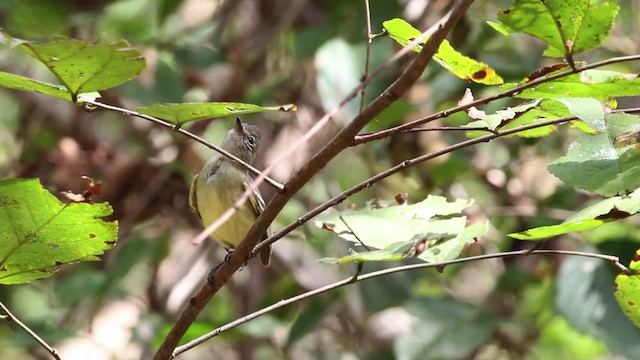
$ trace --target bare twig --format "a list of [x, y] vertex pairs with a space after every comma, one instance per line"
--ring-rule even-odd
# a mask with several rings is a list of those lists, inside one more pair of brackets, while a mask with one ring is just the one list
[[15, 323], [33, 338], [43, 347], [49, 352], [54, 359], [60, 360], [60, 357], [56, 349], [51, 346], [15, 316], [9, 310], [1, 301], [0, 303], [0, 307], [4, 311], [6, 315], [8, 320], [12, 321]]
[[[366, 47], [365, 62], [364, 74], [362, 78], [363, 80], [367, 78], [369, 70], [370, 62], [370, 58], [373, 36], [372, 32], [371, 19], [369, 0], [364, 0], [366, 23], [367, 43]], [[360, 91], [360, 103], [359, 112], [362, 112], [365, 106], [366, 98], [366, 86], [363, 86]]]
[[[434, 33], [424, 46], [422, 50], [405, 71], [397, 80], [367, 107], [348, 125], [342, 130], [285, 184], [284, 190], [276, 194], [269, 202], [262, 213], [227, 262], [223, 263], [214, 274], [211, 286], [206, 285], [202, 286], [190, 301], [187, 307], [181, 314], [154, 357], [156, 360], [169, 358], [178, 342], [204, 306], [237, 270], [244, 262], [258, 242], [262, 234], [292, 196], [332, 159], [349, 145], [356, 134], [371, 120], [406, 92], [417, 80], [447, 34], [471, 4], [473, 0], [460, 0], [452, 7], [450, 19]], [[352, 99], [358, 92], [359, 87], [354, 89]], [[370, 79], [366, 79], [361, 86], [366, 83]]]
[[447, 117], [455, 113], [469, 109], [471, 107], [486, 104], [492, 101], [514, 95], [526, 89], [583, 71], [608, 65], [621, 62], [640, 60], [640, 55], [633, 55], [613, 58], [574, 69], [551, 75], [547, 77], [541, 77], [497, 94], [484, 98], [478, 99], [469, 103], [455, 107], [400, 125], [387, 129], [372, 133], [357, 136], [351, 145], [356, 145], [394, 135], [422, 124], [430, 122], [438, 119]]
[[[100, 108], [118, 112], [128, 115], [144, 119], [166, 127], [187, 136], [192, 139], [216, 151], [240, 164], [258, 177], [261, 173], [259, 170], [232, 154], [218, 146], [172, 123], [161, 119], [134, 111], [107, 104], [92, 100], [85, 100], [85, 102], [92, 105]], [[272, 186], [281, 191], [284, 186], [278, 182], [268, 177], [263, 178]]]
[[588, 257], [609, 261], [625, 273], [629, 273], [632, 271], [619, 262], [619, 258], [617, 256], [577, 251], [547, 249], [530, 251], [529, 249], [522, 250], [473, 256], [434, 263], [425, 263], [401, 266], [386, 269], [348, 278], [304, 293], [279, 302], [226, 324], [214, 330], [175, 349], [173, 353], [174, 357], [210, 339], [219, 335], [224, 332], [265, 314], [288, 305], [307, 299], [313, 296], [345, 286], [352, 283], [399, 272], [421, 269], [434, 268], [441, 269], [449, 265], [490, 259], [520, 256], [525, 256], [533, 254], [555, 254]]

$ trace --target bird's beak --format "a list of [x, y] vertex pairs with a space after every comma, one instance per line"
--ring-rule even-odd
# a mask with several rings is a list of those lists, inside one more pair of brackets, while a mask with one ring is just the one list
[[235, 128], [238, 133], [242, 133], [244, 129], [243, 128], [242, 123], [239, 117], [237, 117], [236, 120], [236, 124]]

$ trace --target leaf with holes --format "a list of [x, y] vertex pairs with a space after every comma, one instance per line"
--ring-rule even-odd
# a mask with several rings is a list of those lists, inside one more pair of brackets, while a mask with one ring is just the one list
[[[460, 78], [465, 80], [488, 85], [495, 85], [504, 83], [502, 78], [497, 74], [495, 70], [486, 64], [463, 55], [454, 49], [447, 40], [443, 40], [433, 58], [443, 67]], [[390, 20], [383, 22], [383, 26], [390, 37], [404, 47], [421, 35], [420, 31], [402, 19], [395, 18]], [[416, 52], [420, 52], [422, 48], [420, 44], [411, 49]], [[422, 43], [423, 45], [429, 39], [425, 39]]]
[[51, 276], [57, 267], [63, 264], [80, 261], [94, 261], [106, 250], [111, 248], [115, 245], [117, 234], [117, 222], [108, 222], [101, 219], [112, 214], [112, 208], [106, 203], [97, 204], [79, 203], [63, 204], [42, 187], [37, 179], [9, 179], [0, 181], [0, 284], [17, 284]]
[[72, 40], [61, 40], [50, 43], [44, 44], [35, 44], [22, 41], [18, 48], [30, 55], [45, 65], [62, 83], [71, 94], [74, 99], [78, 94], [108, 89], [121, 84], [134, 78], [146, 67], [146, 63], [139, 50], [130, 47], [129, 43], [123, 40], [112, 44], [90, 44], [84, 41]]
[[535, 37], [547, 43], [548, 47], [544, 55], [552, 57], [566, 57], [571, 60], [573, 54], [596, 48], [606, 39], [618, 12], [619, 8], [615, 0], [604, 1], [594, 5], [590, 5], [591, 0], [518, 0], [513, 7], [499, 12], [498, 17], [499, 23], [489, 22], [496, 30], [506, 35], [513, 32], [521, 32]]
[[624, 313], [639, 329], [640, 327], [640, 249], [634, 255], [630, 264], [629, 267], [635, 273], [631, 274], [622, 273], [616, 276], [615, 281], [615, 297]]

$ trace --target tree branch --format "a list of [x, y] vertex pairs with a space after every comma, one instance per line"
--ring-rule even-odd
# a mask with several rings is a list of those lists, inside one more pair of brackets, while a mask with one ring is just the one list
[[169, 358], [177, 344], [200, 311], [205, 305], [245, 261], [269, 225], [288, 201], [298, 190], [333, 158], [348, 146], [360, 130], [376, 116], [406, 92], [417, 80], [445, 37], [471, 4], [473, 0], [461, 0], [452, 7], [449, 20], [437, 30], [424, 46], [422, 50], [401, 76], [367, 107], [347, 126], [342, 130], [285, 184], [284, 190], [276, 194], [269, 202], [250, 230], [229, 259], [220, 266], [214, 275], [211, 286], [203, 285], [191, 300], [172, 328], [154, 357], [157, 360]]
[[[262, 174], [260, 171], [249, 164], [218, 146], [172, 123], [155, 117], [130, 110], [92, 100], [85, 100], [84, 102], [103, 109], [119, 112], [128, 115], [144, 119], [166, 127], [187, 136], [192, 139], [208, 147], [233, 160], [240, 164], [252, 173], [258, 176]], [[280, 191], [283, 191], [284, 186], [275, 180], [265, 176], [265, 180], [271, 185]]]
[[265, 314], [288, 305], [304, 300], [313, 296], [339, 288], [347, 285], [353, 283], [398, 272], [421, 269], [434, 268], [442, 269], [449, 265], [498, 258], [502, 258], [520, 256], [527, 256], [533, 254], [553, 254], [589, 257], [609, 261], [624, 272], [628, 274], [631, 270], [619, 262], [619, 258], [617, 256], [577, 251], [546, 249], [535, 250], [526, 249], [522, 250], [473, 256], [434, 263], [425, 263], [395, 267], [352, 277], [318, 288], [276, 303], [226, 324], [175, 349], [173, 355], [174, 357], [193, 348], [198, 345], [229, 330]]
[[[465, 148], [498, 138], [514, 134], [520, 132], [550, 125], [555, 125], [579, 119], [575, 116], [566, 117], [525, 125], [495, 133], [488, 134], [471, 139], [466, 140], [456, 144], [448, 146], [440, 150], [425, 154], [403, 162], [376, 175], [367, 179], [309, 211], [287, 226], [256, 246], [252, 252], [251, 257], [257, 256], [262, 248], [278, 240], [332, 206], [339, 204], [350, 196], [366, 188], [370, 187], [377, 182], [404, 169], [422, 162]], [[630, 108], [626, 109], [612, 110], [612, 113], [640, 113], [640, 108]]]
[[0, 303], [0, 307], [5, 313], [7, 319], [15, 323], [34, 339], [51, 354], [52, 357], [58, 360], [60, 360], [60, 357], [56, 349], [51, 346], [15, 316], [9, 310], [1, 301]]
[[587, 70], [621, 62], [640, 60], [640, 55], [633, 55], [613, 58], [581, 67], [577, 69], [573, 69], [545, 77], [541, 77], [513, 88], [491, 96], [473, 101], [469, 103], [452, 108], [400, 125], [387, 129], [372, 133], [364, 134], [357, 136], [352, 144], [353, 146], [364, 143], [391, 136], [415, 127], [438, 119], [447, 117], [458, 112], [466, 110], [474, 106], [483, 105], [495, 100], [514, 95], [526, 89], [548, 82]]

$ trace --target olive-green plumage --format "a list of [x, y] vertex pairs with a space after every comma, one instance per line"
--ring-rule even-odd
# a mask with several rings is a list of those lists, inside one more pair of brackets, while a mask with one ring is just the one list
[[[191, 208], [201, 219], [205, 226], [211, 225], [239, 199], [249, 186], [252, 181], [246, 168], [234, 161], [216, 152], [207, 162], [195, 177], [189, 193], [189, 204]], [[228, 250], [237, 247], [264, 208], [264, 202], [258, 190], [254, 188], [248, 200], [227, 221], [211, 234], [211, 237]], [[239, 158], [247, 163], [251, 164], [260, 145], [260, 135], [256, 126], [243, 123], [238, 119], [236, 125], [227, 134], [221, 146], [225, 150]], [[271, 247], [263, 249], [260, 254], [261, 262], [264, 266], [268, 266], [270, 261]], [[268, 229], [262, 240], [268, 238]]]

